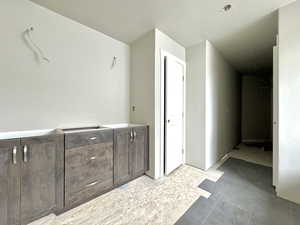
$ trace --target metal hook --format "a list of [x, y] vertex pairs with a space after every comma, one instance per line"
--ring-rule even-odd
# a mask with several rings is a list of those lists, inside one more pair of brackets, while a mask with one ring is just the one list
[[117, 61], [117, 57], [115, 56], [114, 55], [113, 60], [111, 67], [112, 68], [116, 65]]
[[26, 34], [27, 32], [27, 35], [31, 43], [35, 48], [38, 52], [41, 58], [49, 63], [50, 61], [44, 54], [40, 47], [36, 44], [34, 42], [31, 37], [30, 32], [33, 32], [34, 31], [34, 27], [30, 27], [31, 28], [27, 28], [25, 31]]

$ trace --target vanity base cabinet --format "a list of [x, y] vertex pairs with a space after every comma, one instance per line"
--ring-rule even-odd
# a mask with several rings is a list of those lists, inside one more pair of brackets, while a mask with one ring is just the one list
[[142, 175], [147, 171], [149, 166], [148, 131], [148, 126], [131, 127], [93, 131], [59, 133], [43, 136], [22, 138], [7, 140], [0, 140], [0, 225], [24, 225], [51, 213], [58, 214], [81, 204], [134, 179]]
[[21, 155], [16, 153], [20, 148], [20, 139], [14, 140], [0, 140], [0, 225], [20, 225], [20, 167]]
[[144, 174], [148, 169], [148, 158], [149, 160], [148, 151], [148, 126], [136, 126], [138, 127], [123, 128], [115, 129], [114, 132], [114, 186], [119, 186], [130, 181], [131, 180]]
[[56, 135], [6, 140], [0, 140], [0, 225], [14, 225], [27, 224], [46, 215], [56, 212], [63, 209], [64, 169], [64, 135]]
[[133, 177], [137, 177], [142, 175], [148, 170], [147, 163], [149, 157], [148, 156], [148, 152], [147, 131], [147, 127], [138, 127], [133, 129], [134, 139], [131, 145], [132, 159], [131, 168], [132, 166], [132, 175]]
[[114, 130], [114, 185], [117, 186], [121, 185], [131, 180], [132, 174], [131, 163], [132, 165], [132, 155], [130, 147], [131, 143], [130, 142], [130, 135], [131, 129], [127, 128], [123, 128], [125, 129], [118, 129]]
[[[63, 208], [63, 190], [64, 168], [63, 139], [63, 135], [59, 136], [30, 138], [21, 139], [21, 146], [23, 146], [23, 158], [21, 166], [21, 203], [20, 207], [21, 209], [20, 213], [22, 224], [26, 224], [38, 218], [60, 210]], [[24, 148], [27, 148], [26, 153], [24, 152]]]

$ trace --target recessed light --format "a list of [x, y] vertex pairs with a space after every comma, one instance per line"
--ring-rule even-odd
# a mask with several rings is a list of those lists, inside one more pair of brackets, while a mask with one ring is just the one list
[[223, 9], [226, 13], [227, 12], [231, 10], [232, 6], [231, 4], [228, 4], [224, 6]]

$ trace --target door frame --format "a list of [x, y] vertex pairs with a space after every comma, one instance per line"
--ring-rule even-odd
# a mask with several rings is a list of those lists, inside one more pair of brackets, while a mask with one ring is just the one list
[[275, 186], [275, 191], [278, 184], [279, 168], [279, 57], [279, 49], [278, 36], [277, 34], [276, 41], [276, 46], [273, 47], [273, 86], [272, 95], [273, 99], [272, 103], [272, 117], [273, 123], [272, 121], [272, 126], [273, 158], [273, 178], [272, 176], [273, 183], [272, 181], [274, 188]]
[[164, 172], [165, 156], [165, 118], [164, 120], [165, 114], [165, 66], [164, 61], [165, 57], [174, 59], [175, 60], [181, 64], [182, 64], [183, 68], [183, 101], [183, 164], [185, 164], [186, 160], [186, 62], [171, 54], [163, 49], [161, 49], [160, 52], [160, 84], [161, 82], [160, 89], [160, 104], [161, 102], [160, 108], [161, 106], [160, 115], [160, 140], [161, 138], [160, 145], [160, 177], [161, 177], [165, 176]]

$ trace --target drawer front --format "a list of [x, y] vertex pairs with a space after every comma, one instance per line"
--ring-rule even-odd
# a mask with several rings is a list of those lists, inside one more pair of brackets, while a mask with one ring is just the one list
[[93, 131], [74, 133], [69, 133], [65, 135], [65, 148], [68, 149], [75, 148], [83, 146], [96, 144], [106, 142], [111, 142], [113, 138], [113, 131], [111, 130], [103, 130], [101, 131]]
[[109, 179], [105, 181], [95, 181], [86, 185], [83, 189], [75, 193], [66, 195], [66, 200], [65, 202], [67, 207], [72, 207], [92, 199], [92, 198], [97, 196], [112, 188], [113, 183], [112, 179]]
[[113, 141], [105, 143], [101, 143], [74, 148], [66, 150], [65, 155], [65, 176], [66, 194], [72, 194], [84, 189], [87, 185], [96, 181], [103, 182], [113, 182]]

